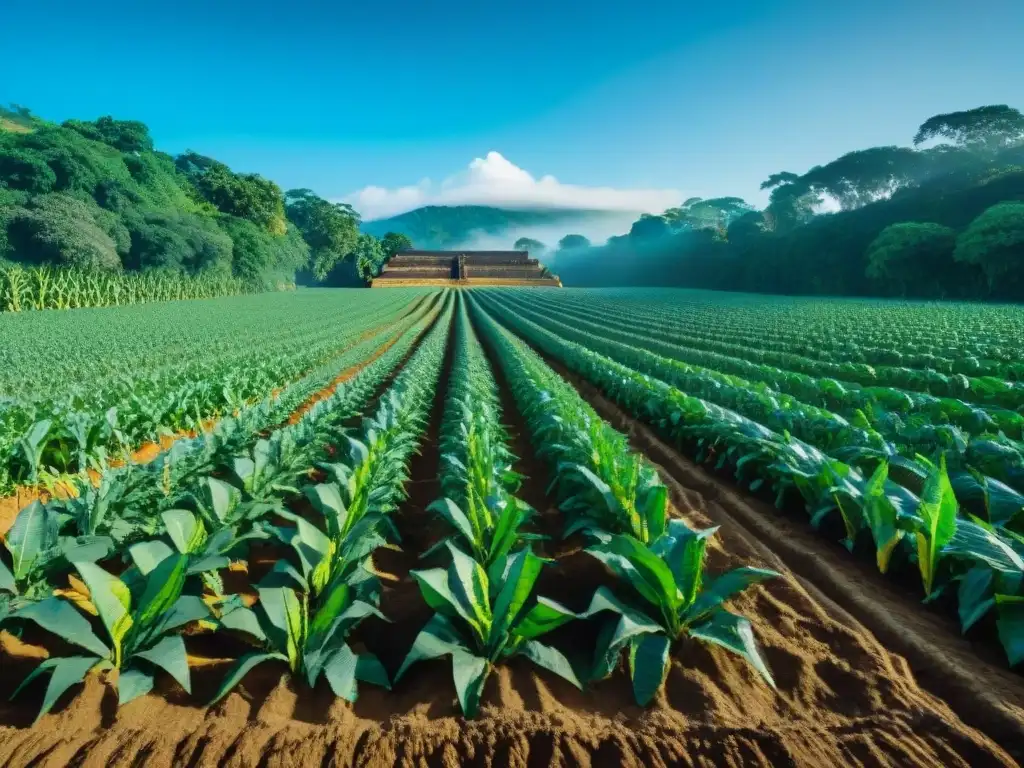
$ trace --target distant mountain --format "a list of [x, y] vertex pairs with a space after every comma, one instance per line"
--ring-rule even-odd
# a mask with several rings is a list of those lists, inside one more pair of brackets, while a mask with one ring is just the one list
[[446, 249], [473, 245], [474, 241], [499, 237], [509, 232], [510, 240], [504, 247], [511, 248], [514, 241], [526, 230], [550, 229], [555, 232], [564, 225], [561, 234], [568, 234], [592, 224], [596, 225], [611, 217], [621, 217], [623, 213], [577, 209], [513, 209], [485, 206], [466, 205], [462, 206], [426, 206], [393, 217], [364, 222], [361, 228], [363, 232], [379, 237], [389, 232], [397, 232], [409, 236], [418, 249]]

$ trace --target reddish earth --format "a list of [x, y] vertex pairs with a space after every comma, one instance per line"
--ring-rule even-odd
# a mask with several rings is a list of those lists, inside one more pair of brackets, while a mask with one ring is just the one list
[[[635, 706], [625, 669], [583, 692], [524, 661], [498, 667], [487, 684], [479, 719], [468, 723], [459, 716], [448, 661], [420, 663], [390, 692], [365, 685], [355, 705], [334, 698], [324, 686], [311, 693], [289, 677], [284, 666], [259, 668], [217, 706], [206, 708], [229, 660], [245, 650], [219, 635], [188, 637], [194, 667], [191, 697], [165, 679], [160, 689], [118, 710], [110, 682], [94, 677], [34, 726], [30, 724], [43, 692], [37, 685], [13, 704], [5, 701], [12, 687], [47, 651], [5, 635], [0, 672], [0, 764], [14, 766], [296, 766], [694, 766], [1013, 766], [1024, 743], [1024, 687], [1016, 676], [974, 655], [918, 605], [863, 577], [856, 562], [817, 539], [783, 527], [774, 511], [738, 494], [681, 457], [586, 386], [575, 381], [588, 400], [657, 464], [671, 493], [673, 512], [696, 526], [721, 525], [708, 566], [714, 573], [743, 564], [775, 568], [782, 576], [744, 594], [732, 607], [751, 618], [779, 688], [771, 690], [741, 658], [688, 640], [676, 645], [667, 684], [647, 710]], [[424, 450], [410, 467], [410, 498], [395, 515], [405, 548], [378, 550], [374, 565], [386, 576], [382, 608], [393, 624], [369, 619], [353, 639], [374, 649], [392, 675], [428, 614], [407, 571], [422, 565], [416, 556], [440, 534], [424, 507], [437, 496], [437, 438], [447, 371], [438, 388]], [[541, 592], [580, 609], [607, 574], [571, 541], [552, 547], [556, 561], [542, 577]], [[543, 505], [544, 468], [534, 458], [506, 390], [501, 397], [520, 458], [517, 468], [530, 476], [522, 493], [544, 512], [542, 528], [558, 513]], [[551, 642], [588, 654], [595, 642], [591, 626], [569, 624]]]

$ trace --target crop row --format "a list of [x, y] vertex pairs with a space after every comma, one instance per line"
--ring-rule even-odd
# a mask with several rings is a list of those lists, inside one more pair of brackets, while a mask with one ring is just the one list
[[[379, 681], [379, 666], [370, 655], [356, 655], [344, 640], [349, 630], [374, 610], [375, 579], [365, 567], [367, 555], [383, 540], [384, 519], [401, 493], [405, 465], [415, 445], [439, 371], [451, 310], [449, 306], [353, 438], [342, 427], [398, 364], [405, 350], [396, 344], [292, 424], [274, 431], [269, 439], [260, 439], [245, 453], [225, 457], [212, 472], [174, 489], [173, 506], [119, 509], [121, 516], [95, 516], [109, 507], [93, 508], [94, 517], [62, 515], [55, 506], [36, 503], [21, 512], [5, 541], [12, 565], [0, 567], [1, 620], [18, 630], [32, 623], [89, 653], [48, 658], [22, 683], [50, 673], [42, 711], [47, 711], [62, 693], [96, 668], [117, 668], [119, 700], [124, 703], [151, 689], [158, 670], [166, 671], [189, 691], [190, 679], [181, 628], [190, 626], [245, 635], [258, 649], [242, 657], [224, 679], [223, 694], [254, 665], [269, 658], [282, 659], [313, 685], [322, 673], [338, 695], [353, 697], [356, 678]], [[247, 593], [224, 594], [220, 572], [248, 556], [251, 579], [258, 567], [249, 548], [255, 542], [274, 547], [277, 557], [255, 585], [256, 601]], [[314, 523], [291, 508], [302, 497], [308, 498], [320, 518]], [[56, 578], [70, 571], [69, 588], [49, 595]], [[89, 615], [98, 617], [106, 637], [95, 634]]]
[[[977, 481], [985, 488], [985, 509], [993, 502], [1008, 511], [999, 515], [1018, 513], [1024, 505], [1024, 444], [1000, 431], [989, 415], [993, 415], [1019, 438], [1023, 416], [1009, 411], [985, 412], [965, 402], [949, 398], [925, 400], [926, 395], [913, 395], [917, 406], [909, 413], [884, 413], [878, 399], [864, 402], [864, 395], [878, 396], [879, 388], [837, 390], [835, 381], [798, 380], [792, 388], [807, 397], [812, 386], [820, 387], [817, 399], [844, 399], [851, 403], [836, 415], [771, 386], [792, 380], [785, 372], [707, 353], [690, 354], [674, 344], [573, 316], [570, 326], [522, 301], [505, 298], [527, 317], [555, 332], [584, 344], [643, 372], [665, 379], [686, 391], [718, 403], [779, 432], [789, 432], [842, 460], [859, 462], [900, 455], [911, 462], [916, 455], [945, 453], [951, 466], [985, 476]], [[691, 363], [695, 359], [730, 370], [742, 370], [759, 378], [749, 380]], [[910, 395], [893, 390], [888, 401], [910, 401]]]
[[[1003, 339], [992, 332], [996, 329], [988, 322], [974, 333], [966, 333], [958, 326], [959, 337], [954, 344], [946, 326], [932, 343], [908, 339], [904, 334], [918, 326], [922, 307], [896, 320], [874, 321], [874, 327], [844, 329], [836, 316], [843, 312], [856, 313], [862, 306], [841, 303], [833, 307], [831, 321], [817, 328], [808, 326], [807, 314], [797, 302], [781, 317], [774, 317], [768, 299], [747, 317], [742, 308], [717, 295], [716, 300], [694, 306], [676, 300], [669, 302], [631, 300], [622, 296], [613, 301], [601, 292], [578, 292], [577, 296], [600, 304], [602, 309], [627, 318], [642, 314], [657, 330], [695, 335], [713, 340], [737, 342], [754, 348], [794, 354], [829, 362], [852, 362], [860, 364], [934, 369], [949, 374], [989, 375], [1018, 380], [1024, 375], [1024, 366], [1020, 363], [1010, 335]], [[947, 305], [943, 312], [957, 314], [958, 308]]]
[[[968, 376], [961, 373], [949, 374], [930, 369], [917, 369], [893, 366], [872, 366], [847, 361], [837, 362], [817, 360], [789, 353], [771, 351], [760, 345], [756, 347], [711, 337], [704, 337], [685, 328], [667, 335], [678, 347], [688, 350], [710, 352], [757, 364], [776, 366], [790, 372], [837, 380], [841, 384], [868, 387], [886, 387], [928, 394], [939, 397], [961, 398], [970, 402], [1012, 410], [1024, 407], [1024, 384], [989, 376]], [[603, 305], [601, 316], [613, 325], [617, 314], [621, 322], [632, 324], [639, 313], [624, 314], [622, 308], [606, 311]], [[571, 298], [554, 300], [532, 297], [536, 301], [559, 307], [559, 311], [572, 311], [577, 300]], [[588, 309], [585, 301], [574, 309], [578, 313], [593, 312], [594, 306]], [[651, 332], [651, 327], [643, 327], [642, 333]], [[658, 335], [664, 337], [666, 332], [655, 330]]]
[[[91, 466], [103, 465], [111, 451], [130, 452], [147, 440], [157, 440], [163, 435], [201, 429], [206, 422], [242, 408], [252, 400], [260, 400], [298, 378], [345, 361], [347, 350], [383, 323], [386, 329], [401, 322], [395, 311], [401, 306], [389, 303], [358, 318], [350, 317], [347, 327], [321, 329], [318, 344], [310, 344], [300, 352], [279, 350], [272, 345], [257, 357], [249, 350], [247, 360], [206, 361], [163, 376], [159, 370], [124, 374], [116, 382], [93, 382], [87, 396], [67, 391], [57, 398], [32, 402], [15, 401], [0, 412], [0, 491], [9, 489], [13, 483], [38, 483], [42, 469], [53, 475], [80, 471]], [[244, 339], [235, 339], [236, 349], [245, 349]]]
[[[996, 610], [1000, 638], [1012, 665], [1024, 659], [1021, 582], [1024, 571], [1024, 538], [997, 523], [962, 514], [942, 456], [937, 463], [919, 457], [917, 467], [882, 459], [870, 476], [787, 434], [780, 435], [733, 411], [715, 405], [549, 331], [487, 294], [481, 304], [506, 326], [603, 391], [639, 419], [650, 424], [674, 444], [700, 461], [716, 458], [716, 469], [731, 467], [737, 480], [755, 490], [771, 488], [780, 507], [795, 490], [816, 527], [835, 515], [842, 521], [850, 549], [870, 541], [880, 570], [886, 571], [893, 560], [919, 571], [927, 600], [946, 590], [957, 589], [960, 618], [965, 632], [990, 610]], [[890, 470], [912, 476], [903, 486], [889, 479]]]

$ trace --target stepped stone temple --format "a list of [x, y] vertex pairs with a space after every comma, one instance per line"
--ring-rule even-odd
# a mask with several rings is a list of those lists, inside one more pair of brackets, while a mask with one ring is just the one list
[[445, 251], [405, 250], [399, 252], [388, 261], [379, 276], [372, 281], [371, 287], [396, 287], [416, 285], [461, 286], [517, 286], [562, 287], [559, 278], [546, 270], [537, 259], [530, 259], [528, 251]]

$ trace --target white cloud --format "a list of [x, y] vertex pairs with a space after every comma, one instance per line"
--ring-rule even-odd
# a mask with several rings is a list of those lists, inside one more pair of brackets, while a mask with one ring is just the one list
[[536, 178], [495, 151], [491, 151], [483, 158], [475, 158], [464, 171], [435, 184], [427, 178], [414, 185], [390, 189], [374, 186], [367, 187], [342, 198], [362, 214], [364, 220], [384, 218], [427, 205], [458, 205], [473, 204], [515, 207], [556, 207], [644, 213], [658, 213], [681, 202], [687, 196], [678, 190], [666, 189], [622, 189], [564, 184], [551, 175]]

